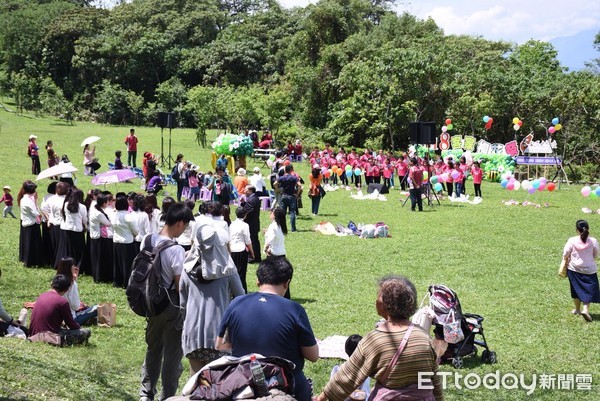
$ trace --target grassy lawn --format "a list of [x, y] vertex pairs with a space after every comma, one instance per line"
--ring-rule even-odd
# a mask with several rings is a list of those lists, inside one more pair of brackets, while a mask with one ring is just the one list
[[[291, 287], [292, 298], [305, 306], [318, 339], [333, 335], [363, 334], [372, 329], [378, 317], [374, 308], [377, 278], [390, 273], [406, 275], [414, 282], [421, 298], [432, 283], [445, 283], [458, 293], [465, 311], [483, 315], [486, 339], [499, 358], [496, 365], [482, 364], [479, 358], [468, 360], [460, 374], [475, 373], [481, 377], [493, 372], [523, 374], [527, 384], [537, 375], [538, 387], [531, 396], [543, 400], [600, 400], [600, 306], [592, 305], [592, 324], [570, 314], [572, 307], [567, 279], [558, 279], [556, 273], [565, 241], [574, 234], [575, 220], [588, 218], [592, 236], [600, 235], [600, 218], [596, 215], [582, 215], [581, 207], [600, 208], [600, 200], [582, 198], [578, 185], [563, 185], [554, 192], [535, 193], [529, 200], [539, 203], [549, 202], [549, 208], [506, 206], [501, 202], [512, 198], [521, 201], [527, 199], [526, 191], [509, 192], [496, 184], [483, 182], [483, 203], [477, 205], [457, 204], [442, 200], [440, 206], [426, 207], [424, 213], [414, 213], [402, 205], [399, 190], [389, 194], [387, 202], [351, 199], [349, 191], [331, 191], [321, 202], [321, 217], [310, 218], [310, 202], [306, 195], [298, 222], [299, 232], [288, 235], [286, 247], [295, 272]], [[88, 277], [81, 277], [79, 284], [81, 299], [89, 304], [112, 301], [118, 305], [117, 326], [111, 329], [93, 327], [89, 347], [58, 348], [11, 339], [0, 339], [0, 400], [135, 400], [145, 348], [144, 335], [145, 321], [129, 310], [123, 291], [106, 284], [96, 284]], [[32, 178], [26, 151], [28, 135], [36, 134], [41, 149], [49, 138], [58, 154], [68, 154], [75, 166], [82, 168], [81, 140], [90, 135], [100, 136], [96, 151], [104, 170], [118, 148], [126, 155], [123, 141], [130, 128], [78, 123], [72, 127], [57, 120], [15, 115], [0, 110], [0, 185], [11, 185], [15, 196], [23, 180]], [[24, 301], [32, 301], [47, 288], [53, 273], [50, 269], [26, 269], [18, 261], [18, 220], [0, 218], [0, 295], [6, 309], [16, 315]], [[353, 237], [326, 237], [311, 230], [322, 219], [336, 224], [385, 222], [390, 228], [391, 238], [370, 240]], [[446, 392], [447, 400], [521, 400], [529, 397], [523, 389], [458, 389], [451, 379]], [[172, 134], [172, 154], [181, 153], [204, 169], [210, 169], [210, 150], [198, 148], [193, 130], [175, 129]], [[591, 374], [593, 381], [591, 390], [559, 390], [558, 382], [551, 383], [548, 390], [540, 388], [541, 374], [554, 375], [555, 380], [561, 374]], [[135, 127], [139, 137], [138, 166], [144, 151], [160, 152], [160, 128]], [[337, 360], [321, 360], [314, 364], [307, 362], [305, 370], [320, 391], [328, 379], [330, 370]], [[109, 186], [113, 192], [139, 190], [139, 182]], [[79, 172], [79, 186], [86, 191], [91, 188], [90, 179]], [[304, 163], [295, 165], [304, 177], [308, 177], [309, 165]], [[38, 182], [41, 197], [49, 180]], [[262, 226], [267, 227], [268, 217], [266, 211], [262, 217]], [[442, 371], [457, 372], [452, 366], [444, 365]], [[251, 266], [247, 282], [253, 282], [254, 273]], [[46, 166], [45, 152], [41, 152], [42, 169]], [[168, 145], [168, 133], [165, 129], [165, 151]], [[182, 386], [188, 376], [186, 370], [181, 380]], [[472, 194], [472, 184], [467, 182], [467, 191]]]

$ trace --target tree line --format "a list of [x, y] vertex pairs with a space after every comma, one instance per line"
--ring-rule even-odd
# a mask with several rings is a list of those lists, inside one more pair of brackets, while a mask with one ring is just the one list
[[[87, 0], [0, 0], [0, 94], [13, 98], [17, 111], [56, 115], [69, 121], [90, 120], [109, 124], [154, 125], [158, 111], [175, 111], [179, 126], [197, 128], [200, 136], [210, 127], [233, 131], [243, 128], [271, 128], [281, 138], [301, 137], [308, 143], [330, 142], [334, 145], [400, 149], [407, 146], [409, 122], [452, 119], [456, 132], [503, 143], [533, 132], [540, 140], [553, 117], [559, 116], [564, 127], [555, 137], [565, 158], [577, 164], [600, 162], [600, 59], [592, 60], [584, 71], [570, 72], [561, 66], [551, 43], [532, 40], [523, 44], [487, 40], [480, 37], [447, 35], [431, 19], [421, 20], [412, 15], [393, 13], [390, 0], [323, 0], [303, 8], [284, 9], [274, 0], [134, 0], [109, 9], [95, 8]], [[518, 117], [525, 122], [520, 132], [513, 130], [512, 118]], [[483, 115], [493, 117], [492, 129], [484, 129]], [[594, 44], [600, 51], [600, 33]]]

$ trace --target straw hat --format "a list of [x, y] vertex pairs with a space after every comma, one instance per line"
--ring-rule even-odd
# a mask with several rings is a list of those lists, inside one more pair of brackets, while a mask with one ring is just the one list
[[246, 170], [243, 168], [239, 168], [237, 172], [237, 173], [239, 176], [243, 176], [246, 175]]
[[30, 141], [32, 139], [37, 139], [37, 136], [36, 136], [32, 134], [32, 135], [29, 136]]

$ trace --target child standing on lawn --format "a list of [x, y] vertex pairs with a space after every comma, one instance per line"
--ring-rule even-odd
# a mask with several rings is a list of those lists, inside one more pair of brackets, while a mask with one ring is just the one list
[[16, 218], [12, 211], [13, 205], [13, 198], [11, 194], [10, 195], [11, 190], [10, 186], [4, 186], [3, 191], [4, 191], [4, 195], [0, 199], [0, 203], [4, 202], [5, 203], [5, 207], [3, 211], [3, 217], [6, 218], [9, 213], [13, 218], [17, 219]]
[[474, 161], [471, 170], [471, 174], [473, 178], [475, 197], [482, 197], [481, 192], [481, 184], [483, 175], [483, 171], [480, 167], [480, 165], [478, 161]]

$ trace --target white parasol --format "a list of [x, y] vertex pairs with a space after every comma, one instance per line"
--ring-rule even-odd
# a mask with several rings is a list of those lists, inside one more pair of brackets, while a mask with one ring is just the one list
[[41, 179], [53, 177], [58, 176], [62, 174], [78, 171], [79, 170], [70, 163], [59, 163], [59, 164], [44, 170], [37, 176], [36, 181]]
[[83, 140], [83, 141], [81, 144], [82, 147], [86, 145], [92, 144], [93, 143], [101, 139], [100, 137], [96, 136], [91, 136], [87, 138]]

